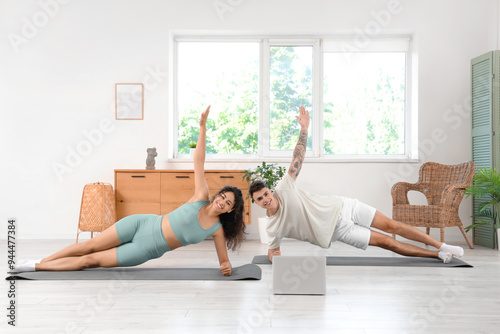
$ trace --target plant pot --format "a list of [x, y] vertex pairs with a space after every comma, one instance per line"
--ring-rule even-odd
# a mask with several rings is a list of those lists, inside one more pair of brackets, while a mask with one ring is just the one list
[[269, 238], [266, 230], [268, 222], [268, 217], [259, 217], [258, 220], [259, 230], [259, 234], [261, 243], [266, 244], [268, 244], [269, 240]]
[[193, 159], [194, 157], [194, 155], [196, 148], [190, 148], [190, 158]]
[[500, 228], [497, 228], [496, 231], [497, 235], [495, 236], [497, 237], [496, 242], [497, 247], [496, 247], [499, 251], [500, 249]]

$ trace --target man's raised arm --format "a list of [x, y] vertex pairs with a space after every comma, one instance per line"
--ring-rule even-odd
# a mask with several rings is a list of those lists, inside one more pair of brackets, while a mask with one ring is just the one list
[[299, 109], [299, 116], [296, 116], [297, 120], [301, 127], [299, 138], [293, 153], [293, 157], [292, 162], [288, 170], [288, 174], [295, 180], [300, 172], [305, 156], [307, 144], [308, 134], [308, 129], [310, 121], [309, 112], [305, 110], [305, 109], [302, 105]]

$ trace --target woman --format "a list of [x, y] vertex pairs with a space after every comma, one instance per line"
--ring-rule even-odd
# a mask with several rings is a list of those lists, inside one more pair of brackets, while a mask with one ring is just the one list
[[239, 188], [227, 186], [221, 189], [210, 202], [208, 185], [205, 178], [204, 171], [206, 140], [206, 123], [210, 109], [209, 105], [205, 112], [201, 114], [200, 123], [200, 132], [194, 157], [195, 193], [187, 203], [165, 216], [149, 215], [132, 215], [122, 219], [94, 238], [79, 244], [73, 244], [46, 258], [36, 261], [28, 261], [20, 262], [16, 267], [16, 272], [33, 271], [58, 271], [79, 270], [87, 268], [106, 267], [122, 267], [135, 266], [154, 258], [158, 258], [168, 251], [190, 244], [199, 243], [212, 234], [219, 260], [221, 273], [225, 276], [231, 275], [232, 269], [228, 256], [226, 246], [232, 250], [238, 249], [245, 234], [245, 225], [243, 221], [243, 197]]

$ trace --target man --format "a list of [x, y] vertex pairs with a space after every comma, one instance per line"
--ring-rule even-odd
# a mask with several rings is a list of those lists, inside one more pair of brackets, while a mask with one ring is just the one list
[[[265, 209], [269, 220], [267, 232], [270, 237], [268, 255], [271, 262], [274, 256], [281, 255], [280, 244], [282, 238], [287, 237], [309, 242], [324, 248], [329, 248], [331, 243], [338, 240], [361, 249], [366, 249], [368, 245], [377, 246], [406, 256], [429, 257], [441, 259], [445, 263], [450, 262], [453, 256], [458, 257], [463, 256], [464, 252], [461, 247], [448, 245], [438, 241], [416, 228], [390, 219], [374, 208], [362, 203], [355, 199], [335, 196], [321, 196], [305, 192], [296, 186], [296, 180], [301, 170], [305, 155], [307, 145], [308, 129], [310, 122], [309, 113], [304, 107], [300, 107], [297, 119], [301, 128], [299, 138], [293, 153], [293, 158], [287, 173], [272, 193], [261, 180], [257, 180], [252, 183], [249, 189], [250, 195], [256, 204]], [[385, 234], [372, 230], [371, 227], [412, 240], [421, 242], [436, 247], [435, 251], [400, 242]]]

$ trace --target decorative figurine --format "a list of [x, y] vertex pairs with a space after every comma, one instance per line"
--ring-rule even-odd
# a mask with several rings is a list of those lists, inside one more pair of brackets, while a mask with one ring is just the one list
[[155, 158], [157, 155], [156, 148], [148, 148], [147, 151], [148, 155], [146, 161], [146, 170], [155, 170]]

